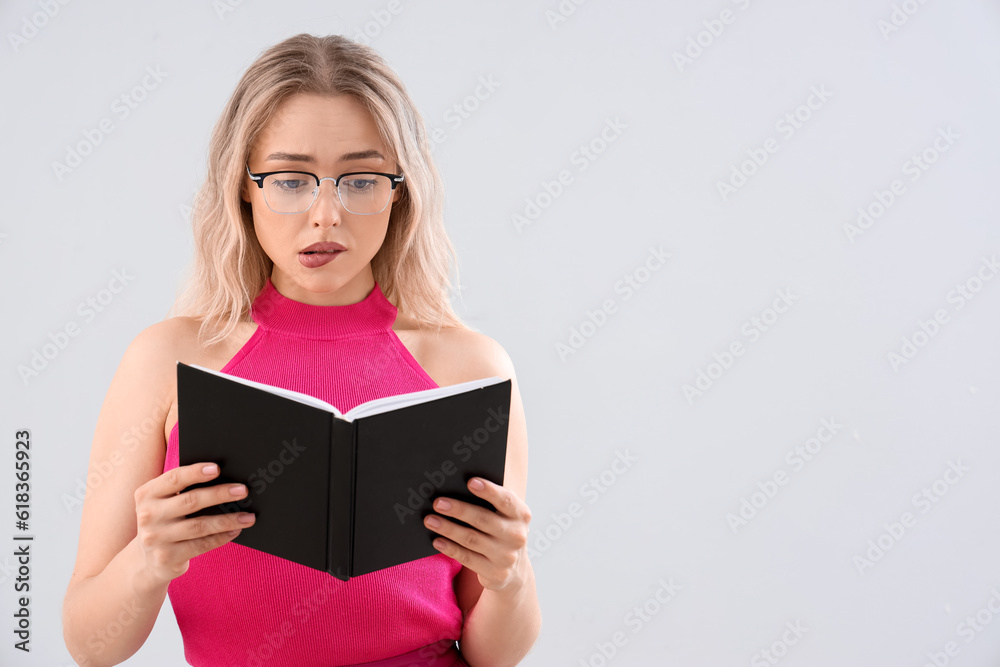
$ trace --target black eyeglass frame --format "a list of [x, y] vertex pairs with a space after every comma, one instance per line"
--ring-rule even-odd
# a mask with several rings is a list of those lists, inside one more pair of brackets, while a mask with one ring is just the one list
[[[351, 172], [342, 174], [336, 178], [328, 177], [321, 179], [314, 173], [294, 170], [283, 170], [255, 173], [250, 171], [249, 166], [245, 165], [249, 177], [263, 190], [264, 180], [267, 176], [286, 173], [301, 174], [311, 176], [316, 182], [316, 189], [313, 200], [307, 208], [302, 211], [291, 213], [274, 211], [268, 202], [268, 208], [274, 212], [279, 214], [292, 215], [308, 211], [317, 199], [322, 180], [332, 180], [339, 200], [346, 210], [348, 210], [340, 198], [339, 185], [342, 179], [348, 176], [355, 175], [370, 174], [384, 176], [390, 178], [390, 192], [395, 190], [396, 186], [404, 181], [404, 175], [398, 174], [383, 173], [371, 171]], [[348, 211], [355, 215], [375, 215], [382, 212], [391, 200], [391, 196], [382, 210], [368, 214], [361, 214]]]

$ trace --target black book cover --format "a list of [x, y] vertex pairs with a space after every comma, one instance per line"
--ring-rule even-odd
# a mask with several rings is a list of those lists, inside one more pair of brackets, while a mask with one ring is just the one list
[[[512, 381], [492, 378], [367, 402], [342, 416], [332, 406], [309, 396], [310, 405], [295, 399], [305, 396], [177, 361], [179, 466], [210, 460], [220, 465], [220, 474], [210, 482], [196, 484], [184, 490], [235, 481], [247, 485], [247, 497], [207, 508], [188, 516], [244, 511], [256, 513], [256, 521], [231, 541], [331, 574], [342, 580], [440, 553], [431, 543], [438, 535], [422, 525], [436, 497], [447, 496], [495, 511], [492, 505], [467, 491], [468, 480], [475, 476], [503, 484]], [[364, 414], [366, 406], [389, 402], [389, 408], [376, 414]], [[398, 399], [412, 396], [427, 399], [411, 405], [393, 405]], [[443, 390], [451, 395], [429, 395]]]

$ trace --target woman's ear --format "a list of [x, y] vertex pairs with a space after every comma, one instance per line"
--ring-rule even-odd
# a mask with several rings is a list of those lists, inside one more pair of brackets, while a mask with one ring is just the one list
[[251, 198], [250, 187], [251, 181], [248, 174], [248, 167], [247, 167], [249, 156], [244, 159], [244, 166], [242, 171], [241, 180], [240, 195], [243, 202], [251, 203]]

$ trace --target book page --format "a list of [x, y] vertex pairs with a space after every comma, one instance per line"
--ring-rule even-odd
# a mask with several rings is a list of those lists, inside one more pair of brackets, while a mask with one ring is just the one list
[[344, 420], [351, 421], [366, 416], [377, 414], [445, 397], [502, 382], [501, 378], [493, 376], [462, 383], [376, 399], [363, 403], [343, 414]]
[[267, 391], [271, 393], [333, 413], [340, 418], [344, 418], [335, 406], [311, 395], [242, 378], [199, 366], [191, 363], [190, 366], [239, 383]]

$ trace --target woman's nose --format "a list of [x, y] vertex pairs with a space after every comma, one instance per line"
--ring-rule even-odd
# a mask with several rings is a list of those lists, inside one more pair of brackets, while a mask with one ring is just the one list
[[[339, 224], [343, 211], [342, 202], [340, 201], [339, 194], [332, 178], [325, 178], [320, 181], [319, 191], [316, 196], [316, 200], [311, 210], [313, 222], [320, 224]], [[324, 189], [324, 181], [330, 181], [329, 185]]]

